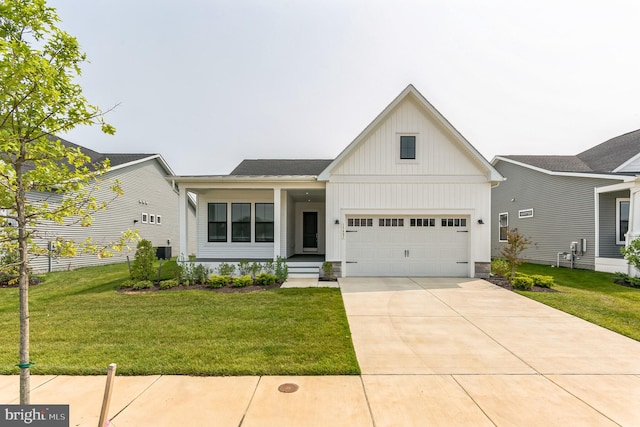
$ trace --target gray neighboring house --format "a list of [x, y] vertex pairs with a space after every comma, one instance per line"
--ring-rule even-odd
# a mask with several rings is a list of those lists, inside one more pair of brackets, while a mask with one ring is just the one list
[[517, 228], [524, 236], [529, 237], [533, 244], [522, 254], [529, 262], [552, 265], [570, 266], [601, 271], [631, 273], [620, 252], [620, 248], [640, 234], [640, 181], [637, 176], [640, 172], [640, 129], [609, 140], [575, 156], [518, 155], [496, 156], [491, 163], [507, 180], [492, 190], [492, 257], [497, 258], [504, 243], [506, 228]]
[[[89, 227], [82, 227], [67, 220], [64, 225], [49, 223], [40, 229], [45, 232], [35, 240], [40, 247], [47, 248], [50, 241], [55, 240], [56, 235], [82, 242], [90, 236], [94, 242], [114, 242], [126, 229], [138, 230], [140, 237], [151, 241], [154, 246], [169, 247], [173, 256], [195, 252], [195, 246], [184, 252], [179, 245], [178, 213], [179, 199], [179, 190], [177, 185], [166, 178], [175, 174], [160, 154], [100, 153], [64, 140], [59, 140], [68, 147], [78, 148], [94, 162], [100, 162], [107, 158], [111, 161], [111, 169], [101, 177], [100, 188], [95, 194], [98, 201], [111, 200], [106, 211], [99, 211], [93, 214], [93, 224]], [[50, 252], [50, 256], [33, 256], [29, 263], [34, 272], [41, 272], [73, 269], [81, 267], [107, 264], [126, 261], [127, 254], [132, 260], [135, 253], [136, 242], [132, 242], [130, 251], [124, 251], [107, 258], [100, 258], [95, 255], [83, 254], [70, 258], [57, 257], [54, 250]], [[43, 202], [54, 203], [63, 195], [46, 192], [39, 193], [31, 192], [26, 196], [33, 202]], [[120, 180], [124, 195], [114, 198], [115, 194], [109, 188], [109, 183]], [[188, 212], [195, 220], [195, 204], [192, 199], [188, 198], [190, 202]], [[195, 234], [195, 228], [188, 232]]]

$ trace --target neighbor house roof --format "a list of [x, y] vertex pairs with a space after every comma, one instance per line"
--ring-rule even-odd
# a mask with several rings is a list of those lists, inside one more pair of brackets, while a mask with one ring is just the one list
[[244, 176], [318, 176], [333, 160], [331, 159], [246, 159], [241, 162], [229, 175]]
[[495, 157], [499, 159], [510, 160], [553, 172], [610, 174], [618, 173], [621, 168], [635, 158], [640, 157], [640, 129], [613, 138], [576, 155], [509, 155]]

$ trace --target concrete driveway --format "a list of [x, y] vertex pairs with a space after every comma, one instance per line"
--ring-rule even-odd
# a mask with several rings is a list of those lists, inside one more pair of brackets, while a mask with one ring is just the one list
[[340, 278], [340, 285], [367, 398], [375, 426], [461, 425], [536, 426], [609, 426], [613, 425], [640, 426], [640, 343], [481, 280], [467, 279], [397, 278]]

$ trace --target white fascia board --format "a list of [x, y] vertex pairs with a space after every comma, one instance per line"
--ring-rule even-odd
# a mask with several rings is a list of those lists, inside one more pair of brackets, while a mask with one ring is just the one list
[[607, 174], [588, 173], [568, 172], [562, 172], [552, 171], [538, 167], [501, 156], [496, 156], [491, 163], [495, 165], [498, 161], [502, 161], [516, 165], [549, 175], [554, 176], [561, 176], [583, 178], [589, 178], [602, 179], [617, 180], [625, 182], [636, 180], [634, 176], [626, 176]]
[[350, 143], [318, 177], [319, 181], [328, 181], [332, 171], [362, 140], [366, 138], [373, 129], [401, 102], [411, 93], [419, 102], [424, 107], [453, 135], [455, 139], [465, 147], [488, 171], [488, 179], [493, 183], [503, 181], [504, 178], [476, 149], [452, 124], [411, 84], [409, 84], [363, 131]]
[[[174, 173], [168, 164], [163, 158], [160, 154], [155, 154], [134, 161], [125, 163], [109, 168], [109, 171], [112, 171], [124, 168], [130, 166], [138, 164], [151, 160], [156, 159], [160, 164], [168, 176], [174, 175]], [[108, 158], [109, 154], [106, 154], [107, 159]]]
[[300, 175], [282, 176], [256, 176], [234, 175], [205, 175], [201, 176], [170, 176], [166, 177], [167, 180], [179, 183], [224, 183], [243, 182], [270, 183], [295, 182], [317, 182], [317, 177], [315, 176]]
[[627, 190], [629, 190], [639, 185], [640, 185], [640, 177], [630, 177], [633, 179], [622, 183], [609, 185], [595, 188], [596, 194], [597, 194]]

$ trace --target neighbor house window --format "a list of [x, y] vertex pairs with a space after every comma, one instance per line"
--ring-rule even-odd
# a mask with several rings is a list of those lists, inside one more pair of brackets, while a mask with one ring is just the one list
[[502, 242], [506, 242], [507, 240], [508, 222], [508, 213], [500, 213], [499, 216], [499, 241]]
[[208, 203], [208, 242], [227, 242], [227, 203]]
[[156, 224], [160, 225], [161, 223], [161, 217], [160, 215], [156, 215]]
[[232, 242], [251, 242], [251, 203], [232, 203]]
[[255, 242], [274, 242], [274, 203], [255, 203]]
[[141, 218], [141, 222], [144, 223], [148, 223], [148, 214], [146, 213], [142, 213]]
[[416, 159], [416, 136], [414, 135], [406, 136], [408, 135], [400, 136], [400, 159]]
[[626, 240], [626, 233], [628, 232], [629, 222], [630, 199], [626, 199], [618, 198], [616, 201], [616, 238], [617, 244], [625, 244]]
[[150, 214], [149, 217], [149, 223], [151, 224], [155, 224], [155, 216], [154, 214]]

